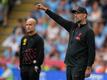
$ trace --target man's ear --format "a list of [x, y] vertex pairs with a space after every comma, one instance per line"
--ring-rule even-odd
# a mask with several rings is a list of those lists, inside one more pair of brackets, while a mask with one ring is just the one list
[[84, 14], [84, 18], [88, 17], [87, 16], [87, 14]]

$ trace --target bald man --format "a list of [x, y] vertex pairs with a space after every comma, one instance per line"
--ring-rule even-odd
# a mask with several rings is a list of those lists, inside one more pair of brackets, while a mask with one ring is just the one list
[[44, 43], [43, 39], [39, 36], [35, 30], [35, 27], [37, 23], [37, 19], [36, 21], [34, 18], [31, 18], [27, 19], [25, 28], [26, 32], [27, 35], [24, 36], [21, 41], [20, 50], [20, 64], [21, 76], [22, 80], [39, 80], [39, 76], [41, 68], [41, 64], [43, 63], [44, 57]]

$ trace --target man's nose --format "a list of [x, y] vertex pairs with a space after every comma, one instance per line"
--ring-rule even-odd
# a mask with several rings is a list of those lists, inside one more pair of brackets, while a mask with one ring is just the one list
[[29, 28], [29, 26], [26, 26], [26, 28]]

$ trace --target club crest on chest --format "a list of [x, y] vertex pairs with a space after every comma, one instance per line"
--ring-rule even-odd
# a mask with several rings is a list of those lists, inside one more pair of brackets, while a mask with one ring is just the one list
[[81, 40], [80, 36], [83, 34], [81, 32], [74, 38], [79, 41]]
[[27, 43], [27, 39], [25, 39], [27, 38], [23, 39], [23, 41], [22, 45], [26, 45]]

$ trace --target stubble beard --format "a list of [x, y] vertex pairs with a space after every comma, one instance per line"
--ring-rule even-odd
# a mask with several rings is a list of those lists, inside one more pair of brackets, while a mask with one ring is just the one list
[[74, 18], [74, 23], [79, 24], [81, 23], [81, 20], [76, 18]]

